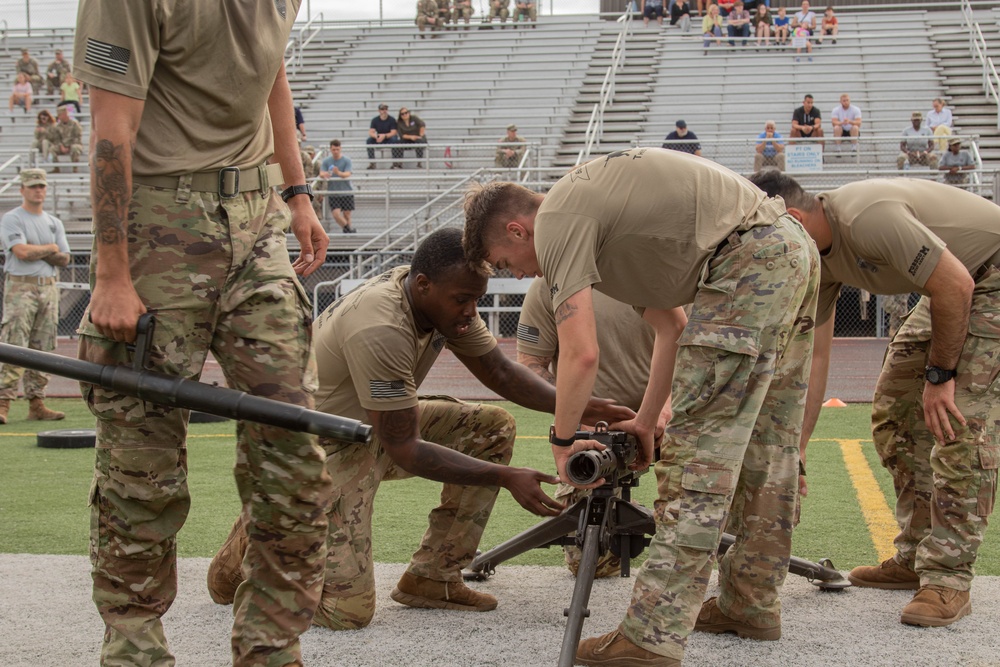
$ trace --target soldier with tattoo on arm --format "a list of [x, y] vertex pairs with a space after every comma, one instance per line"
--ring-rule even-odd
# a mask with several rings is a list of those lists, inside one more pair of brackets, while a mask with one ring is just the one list
[[[311, 341], [311, 309], [294, 273], [309, 274], [324, 262], [328, 240], [313, 210], [296, 143], [292, 100], [283, 65], [283, 52], [300, 3], [296, 0], [254, 3], [121, 2], [81, 0], [73, 59], [80, 78], [92, 87], [91, 186], [95, 238], [91, 268], [92, 300], [80, 326], [80, 358], [104, 364], [129, 364], [138, 316], [154, 310], [157, 320], [150, 363], [153, 371], [197, 380], [210, 350], [223, 369], [229, 386], [251, 394], [312, 408], [315, 372]], [[105, 625], [102, 664], [174, 664], [160, 619], [177, 595], [176, 536], [189, 510], [186, 445], [187, 413], [84, 384], [83, 395], [97, 422], [98, 443], [91, 504], [93, 597]], [[320, 598], [327, 531], [326, 511], [332, 489], [323, 451], [314, 436], [247, 422], [239, 424], [235, 476], [252, 538], [246, 561], [247, 579], [237, 592], [232, 644], [233, 665], [302, 665], [298, 636], [307, 629]], [[293, 266], [285, 244], [290, 227], [302, 251]]]
[[[508, 467], [515, 438], [514, 417], [497, 405], [465, 403], [447, 396], [418, 396], [417, 390], [445, 345], [487, 388], [527, 408], [551, 412], [556, 404], [552, 387], [506, 357], [476, 311], [476, 302], [486, 291], [488, 281], [465, 261], [459, 229], [445, 229], [432, 233], [417, 250], [412, 265], [396, 268], [372, 279], [332, 304], [317, 320], [318, 409], [371, 423], [375, 434], [369, 446], [321, 438], [336, 491], [329, 514], [330, 534], [322, 602], [313, 623], [335, 630], [356, 629], [368, 625], [375, 612], [375, 587], [372, 558], [371, 523], [373, 502], [380, 483], [416, 475], [445, 483], [441, 505], [432, 512], [428, 531], [391, 597], [408, 606], [466, 611], [489, 611], [497, 606], [496, 598], [464, 586], [461, 571], [473, 558], [500, 487], [505, 487], [524, 508], [543, 517], [557, 514], [563, 507], [542, 493], [540, 482], [555, 483], [557, 478], [528, 469]], [[209, 590], [216, 602], [227, 603], [242, 575], [239, 567], [246, 544], [245, 517], [240, 517], [209, 570]], [[613, 419], [633, 413], [606, 400], [590, 399], [587, 414], [589, 419]]]

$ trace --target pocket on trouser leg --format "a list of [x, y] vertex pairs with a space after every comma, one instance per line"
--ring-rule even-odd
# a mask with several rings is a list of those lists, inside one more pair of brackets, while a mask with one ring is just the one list
[[737, 414], [746, 396], [746, 390], [758, 355], [757, 332], [747, 328], [728, 324], [690, 320], [678, 341], [679, 348], [673, 386], [673, 408], [675, 414], [716, 419], [733, 417]]
[[734, 472], [724, 465], [692, 462], [685, 465], [681, 479], [682, 495], [676, 531], [678, 546], [703, 551], [714, 551], [719, 544], [722, 528], [725, 523], [734, 482]]
[[979, 456], [981, 471], [981, 480], [977, 503], [977, 514], [984, 518], [990, 516], [995, 506], [998, 487], [998, 467], [1000, 467], [1000, 444], [994, 443], [984, 443], [979, 446]]

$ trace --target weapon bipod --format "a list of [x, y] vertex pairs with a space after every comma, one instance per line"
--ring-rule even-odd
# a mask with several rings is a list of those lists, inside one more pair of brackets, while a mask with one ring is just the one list
[[[472, 581], [486, 580], [494, 573], [497, 565], [534, 548], [545, 548], [555, 545], [578, 545], [582, 552], [570, 606], [562, 611], [568, 620], [560, 652], [559, 667], [573, 667], [584, 620], [590, 614], [588, 606], [599, 556], [610, 550], [621, 559], [621, 577], [628, 577], [630, 573], [630, 559], [638, 556], [650, 542], [656, 530], [652, 510], [631, 502], [631, 488], [638, 485], [638, 474], [633, 473], [617, 481], [617, 485], [606, 484], [593, 490], [591, 494], [577, 501], [558, 516], [547, 519], [476, 557], [463, 572], [464, 579]], [[850, 582], [838, 572], [828, 558], [817, 563], [792, 556], [789, 563], [789, 572], [804, 577], [822, 590], [841, 590], [851, 586]], [[720, 557], [734, 544], [736, 538], [724, 532], [718, 550]], [[615, 487], [621, 488], [621, 499], [615, 495]], [[577, 537], [568, 537], [575, 530]]]

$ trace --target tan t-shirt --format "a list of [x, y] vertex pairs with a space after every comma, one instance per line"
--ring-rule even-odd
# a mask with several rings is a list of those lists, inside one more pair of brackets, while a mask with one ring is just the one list
[[319, 373], [319, 390], [315, 393], [317, 410], [353, 419], [367, 420], [366, 410], [389, 411], [417, 406], [417, 389], [426, 376], [444, 346], [463, 356], [480, 357], [491, 351], [498, 344], [480, 317], [461, 338], [448, 339], [437, 331], [424, 332], [416, 326], [410, 304], [404, 292], [404, 282], [409, 273], [409, 266], [402, 266], [377, 276], [338, 300], [322, 313], [316, 323], [314, 337]]
[[900, 294], [914, 291], [927, 295], [925, 284], [939, 261], [945, 246], [973, 273], [1000, 251], [1000, 207], [977, 195], [940, 183], [923, 180], [899, 178], [858, 181], [819, 195], [832, 233], [832, 245], [821, 258], [821, 284], [816, 322], [822, 323], [828, 320], [835, 306], [841, 287], [846, 284], [879, 294]]
[[134, 154], [133, 169], [134, 176], [177, 175], [232, 166], [244, 168], [261, 164], [273, 154], [273, 140], [267, 102], [301, 0], [263, 0], [259, 2], [152, 0], [113, 2], [105, 0], [80, 0], [74, 54], [74, 75], [92, 86], [145, 101]]
[[[655, 334], [651, 326], [644, 321], [632, 307], [594, 290], [593, 298], [600, 358], [594, 392], [598, 397], [609, 398], [638, 411], [647, 384]], [[535, 356], [552, 358], [553, 369], [557, 374], [558, 356], [558, 338], [551, 293], [545, 280], [540, 278], [534, 280], [525, 298], [517, 328], [517, 348], [519, 352]]]
[[581, 166], [560, 179], [547, 194], [535, 218], [535, 247], [541, 271], [552, 289], [555, 309], [578, 290], [590, 285], [617, 300], [635, 306], [667, 309], [693, 302], [702, 267], [731, 232], [771, 224], [785, 212], [782, 201], [769, 198], [748, 181], [717, 163], [683, 153], [657, 148], [640, 148], [615, 152]]

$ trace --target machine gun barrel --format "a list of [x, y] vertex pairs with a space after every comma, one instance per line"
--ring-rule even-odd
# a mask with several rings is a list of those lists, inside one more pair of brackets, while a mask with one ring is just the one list
[[250, 394], [229, 388], [216, 386], [146, 370], [138, 370], [124, 366], [104, 365], [6, 344], [0, 344], [0, 362], [7, 363], [92, 384], [155, 403], [172, 407], [199, 411], [233, 419], [251, 421], [295, 431], [304, 432], [351, 442], [366, 442], [370, 437], [371, 427], [361, 422]]
[[582, 486], [591, 484], [603, 478], [609, 483], [630, 473], [628, 466], [634, 462], [638, 452], [638, 445], [634, 438], [621, 431], [608, 431], [606, 423], [600, 422], [594, 432], [578, 431], [574, 439], [595, 439], [607, 447], [603, 450], [586, 450], [574, 453], [567, 461], [566, 474], [571, 483]]

